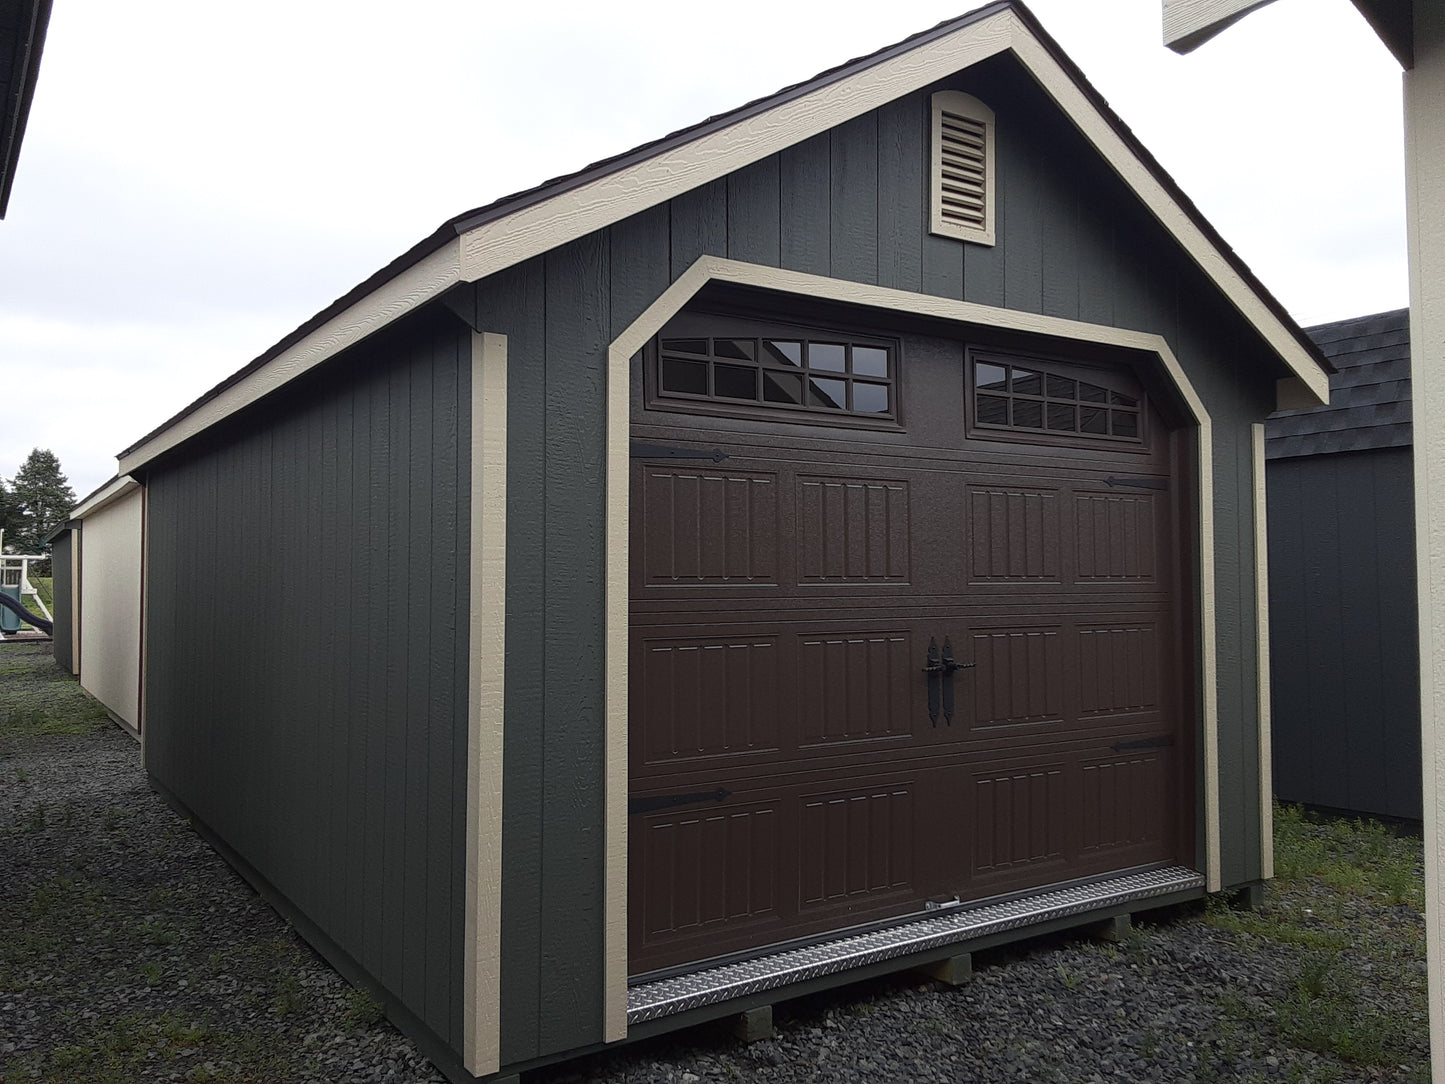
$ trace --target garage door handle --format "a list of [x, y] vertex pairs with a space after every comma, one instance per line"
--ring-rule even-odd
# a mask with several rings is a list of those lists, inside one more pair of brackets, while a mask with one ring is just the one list
[[954, 658], [950, 638], [945, 637], [941, 654], [935, 637], [930, 639], [924, 672], [928, 675], [928, 707], [931, 723], [935, 728], [941, 710], [947, 725], [951, 725], [955, 704], [953, 677], [954, 671], [974, 667], [973, 663], [958, 663]]

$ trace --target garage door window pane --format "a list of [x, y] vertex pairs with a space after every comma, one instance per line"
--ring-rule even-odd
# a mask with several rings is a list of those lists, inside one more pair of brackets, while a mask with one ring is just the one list
[[814, 378], [809, 380], [809, 405], [831, 409], [844, 409], [846, 405], [846, 382], [841, 380]]
[[888, 413], [888, 387], [883, 385], [855, 382], [853, 386], [853, 411], [865, 413]]
[[1015, 368], [1013, 372], [1013, 382], [1012, 389], [1014, 393], [1035, 396], [1043, 395], [1043, 384], [1042, 375], [1038, 373]]
[[785, 373], [765, 372], [763, 376], [764, 398], [767, 402], [792, 405], [803, 405], [802, 386], [802, 376]]
[[980, 390], [989, 390], [1001, 392], [1007, 392], [1008, 370], [1006, 366], [997, 365], [980, 362], [975, 365], [975, 387]]
[[767, 340], [765, 344], [765, 359], [772, 362], [796, 366], [802, 366], [802, 343], [793, 341]]
[[888, 377], [888, 351], [880, 348], [861, 346], [854, 346], [852, 353], [852, 370], [856, 375], [878, 377]]
[[843, 372], [845, 368], [846, 354], [844, 346], [830, 343], [810, 343], [808, 351], [808, 365], [810, 369]]
[[714, 368], [715, 393], [721, 397], [733, 399], [756, 400], [757, 396], [756, 384], [758, 372], [755, 368], [717, 363]]
[[1013, 404], [1013, 424], [1018, 427], [1029, 428], [1042, 428], [1043, 422], [1043, 404], [1037, 401], [1023, 400], [1015, 400]]
[[977, 399], [977, 418], [980, 423], [988, 425], [1008, 425], [1008, 400], [1002, 397], [981, 395]]
[[665, 359], [662, 366], [662, 384], [664, 391], [688, 395], [708, 395], [708, 366], [706, 362], [687, 361], [676, 359]]

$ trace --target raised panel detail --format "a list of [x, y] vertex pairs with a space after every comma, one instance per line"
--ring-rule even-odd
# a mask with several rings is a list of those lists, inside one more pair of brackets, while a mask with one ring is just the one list
[[978, 776], [974, 780], [975, 813], [974, 870], [981, 874], [993, 873], [1060, 858], [1063, 852], [1063, 830], [1070, 818], [1061, 805], [1066, 801], [1065, 776], [1059, 767], [1043, 768]]
[[646, 584], [657, 586], [776, 584], [778, 576], [778, 487], [775, 474], [689, 468], [647, 467], [643, 482], [644, 570]]
[[1080, 711], [1082, 715], [1112, 715], [1154, 710], [1158, 705], [1158, 649], [1156, 629], [1152, 624], [1135, 627], [1105, 628], [1087, 628], [1079, 630]]
[[798, 669], [799, 715], [802, 741], [806, 746], [894, 736], [911, 732], [911, 694], [915, 681], [908, 636], [900, 631], [832, 636], [804, 636], [800, 641]]
[[798, 478], [798, 512], [797, 533], [799, 577], [801, 583], [902, 583], [909, 578], [909, 495], [907, 483], [807, 477]]
[[974, 688], [973, 728], [981, 728], [1036, 723], [1059, 719], [1062, 713], [1063, 659], [1059, 628], [1022, 628], [976, 632], [972, 637], [974, 669], [967, 672]]
[[641, 691], [647, 725], [643, 732], [645, 761], [651, 763], [774, 748], [778, 710], [777, 651], [774, 641], [764, 638], [745, 638], [736, 642], [696, 640], [646, 642], [642, 666]]
[[850, 898], [908, 887], [912, 880], [913, 796], [904, 785], [856, 793], [803, 798], [801, 809], [800, 840], [800, 905], [819, 906]]
[[1060, 577], [1060, 535], [1058, 494], [1052, 490], [969, 486], [968, 491], [968, 513], [971, 526], [972, 550], [971, 579], [975, 582], [1058, 581]]
[[1160, 811], [1168, 808], [1164, 791], [1164, 762], [1160, 755], [1154, 754], [1083, 765], [1080, 817], [1082, 849], [1087, 852], [1130, 846], [1157, 841], [1160, 837], [1161, 822]]
[[1147, 495], [1098, 494], [1075, 494], [1077, 577], [1080, 581], [1110, 581], [1145, 582], [1155, 580], [1157, 565], [1155, 515], [1155, 497]]
[[777, 816], [771, 808], [731, 812], [687, 813], [649, 822], [642, 830], [643, 904], [642, 925], [646, 939], [654, 940], [696, 933], [706, 928], [770, 914], [775, 908], [777, 864]]

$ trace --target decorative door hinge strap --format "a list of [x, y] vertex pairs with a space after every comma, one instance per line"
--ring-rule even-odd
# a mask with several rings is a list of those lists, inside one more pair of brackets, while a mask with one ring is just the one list
[[1171, 735], [1166, 735], [1137, 740], [1116, 742], [1112, 747], [1115, 752], [1119, 752], [1157, 748], [1170, 747], [1175, 744], [1175, 737]]
[[728, 455], [719, 448], [707, 449], [692, 448], [642, 443], [631, 443], [630, 448], [630, 458], [706, 459], [719, 463], [727, 459]]
[[1135, 478], [1120, 478], [1111, 476], [1103, 480], [1109, 487], [1126, 487], [1165, 491], [1169, 489], [1169, 482], [1165, 479]]
[[712, 801], [721, 802], [731, 796], [731, 792], [719, 786], [715, 791], [635, 798], [629, 799], [628, 810], [629, 815], [655, 811], [663, 809]]

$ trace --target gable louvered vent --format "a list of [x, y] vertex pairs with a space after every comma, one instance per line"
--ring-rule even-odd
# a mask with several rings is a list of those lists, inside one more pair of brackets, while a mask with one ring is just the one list
[[932, 102], [932, 232], [984, 244], [994, 244], [993, 112], [972, 96], [953, 91], [935, 93]]

